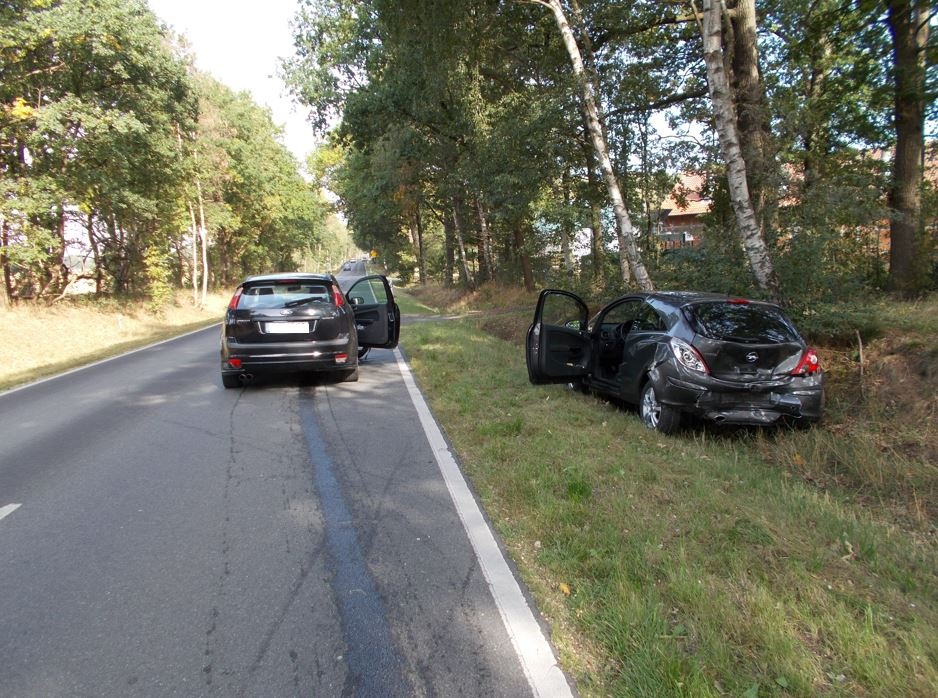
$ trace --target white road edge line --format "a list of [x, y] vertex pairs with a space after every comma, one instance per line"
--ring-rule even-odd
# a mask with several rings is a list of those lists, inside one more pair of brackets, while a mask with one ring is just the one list
[[154, 347], [174, 341], [220, 325], [220, 321], [195, 330], [163, 340], [162, 340], [88, 364], [77, 367], [70, 370], [15, 387], [5, 391], [0, 391], [0, 398], [53, 380], [97, 366], [104, 364], [135, 353], [145, 351]]
[[4, 519], [7, 516], [22, 506], [21, 504], [8, 504], [0, 508], [0, 520]]
[[469, 538], [532, 691], [539, 698], [572, 697], [572, 691], [535, 616], [511, 571], [466, 482], [399, 349], [395, 349], [394, 353], [403, 378], [454, 504]]

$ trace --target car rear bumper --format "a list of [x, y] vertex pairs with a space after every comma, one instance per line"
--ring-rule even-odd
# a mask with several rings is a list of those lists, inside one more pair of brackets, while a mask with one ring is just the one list
[[234, 342], [229, 339], [222, 347], [221, 358], [221, 373], [233, 374], [271, 372], [325, 371], [345, 369], [354, 369], [357, 365], [357, 348], [347, 337], [335, 340], [317, 341], [314, 346], [307, 342], [288, 342], [253, 344]]
[[687, 371], [678, 372], [672, 368], [660, 367], [653, 378], [659, 401], [702, 418], [721, 423], [761, 425], [772, 424], [782, 418], [815, 422], [821, 418], [824, 406], [823, 375], [807, 377], [794, 377], [768, 382], [735, 384], [706, 377], [689, 376]]

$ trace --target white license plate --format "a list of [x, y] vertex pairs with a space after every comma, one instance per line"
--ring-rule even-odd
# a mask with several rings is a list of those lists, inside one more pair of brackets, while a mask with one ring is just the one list
[[270, 322], [266, 323], [266, 332], [269, 334], [305, 334], [309, 332], [309, 322], [303, 322], [291, 321], [289, 322]]

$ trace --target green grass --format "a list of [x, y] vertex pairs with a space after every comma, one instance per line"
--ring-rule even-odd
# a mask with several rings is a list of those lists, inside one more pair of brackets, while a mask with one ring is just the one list
[[399, 306], [402, 314], [416, 314], [423, 315], [437, 313], [437, 309], [424, 304], [418, 300], [406, 290], [396, 287], [393, 291], [395, 299]]
[[463, 465], [551, 626], [562, 661], [586, 696], [817, 696], [913, 696], [938, 694], [938, 558], [933, 540], [921, 540], [858, 504], [850, 491], [816, 487], [765, 456], [770, 437], [756, 431], [721, 435], [713, 430], [693, 431], [668, 439], [646, 430], [634, 413], [557, 386], [537, 387], [529, 385], [520, 348], [481, 329], [486, 320], [406, 325], [401, 340], [421, 385], [460, 456]]

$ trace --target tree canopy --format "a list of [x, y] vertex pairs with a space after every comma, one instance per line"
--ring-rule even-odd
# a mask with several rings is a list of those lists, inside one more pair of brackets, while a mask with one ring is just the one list
[[[361, 246], [377, 246], [400, 275], [468, 285], [494, 278], [533, 285], [563, 280], [624, 288], [635, 283], [618, 250], [627, 240], [618, 235], [578, 82], [551, 10], [555, 4], [566, 16], [599, 108], [602, 132], [644, 262], [657, 286], [694, 285], [728, 292], [775, 295], [744, 257], [731, 207], [733, 171], [742, 176], [772, 278], [786, 298], [818, 300], [890, 287], [915, 294], [933, 284], [935, 210], [921, 156], [926, 143], [926, 112], [934, 112], [935, 63], [934, 16], [929, 2], [855, 3], [733, 0], [707, 6], [718, 15], [715, 38], [726, 70], [729, 117], [739, 135], [742, 169], [733, 170], [716, 134], [720, 116], [710, 99], [699, 3], [602, 0], [470, 0], [458, 4], [427, 0], [304, 0], [295, 21], [295, 55], [284, 62], [284, 73], [297, 98], [310, 107], [312, 123], [343, 156], [330, 170], [329, 182]], [[672, 254], [663, 242], [667, 219], [663, 204], [682, 175], [698, 175], [710, 204], [691, 248]], [[918, 142], [918, 151], [896, 144]]]
[[195, 70], [181, 47], [141, 0], [13, 0], [0, 6], [0, 219], [2, 230], [3, 295], [8, 298], [57, 297], [78, 275], [93, 278], [97, 290], [146, 294], [159, 304], [171, 288], [199, 274], [191, 249], [197, 231], [196, 209], [201, 207], [208, 275], [214, 284], [227, 284], [243, 273], [295, 267], [295, 258], [313, 245], [322, 233], [326, 207], [317, 191], [301, 177], [298, 163], [280, 142], [280, 133], [267, 111]]

